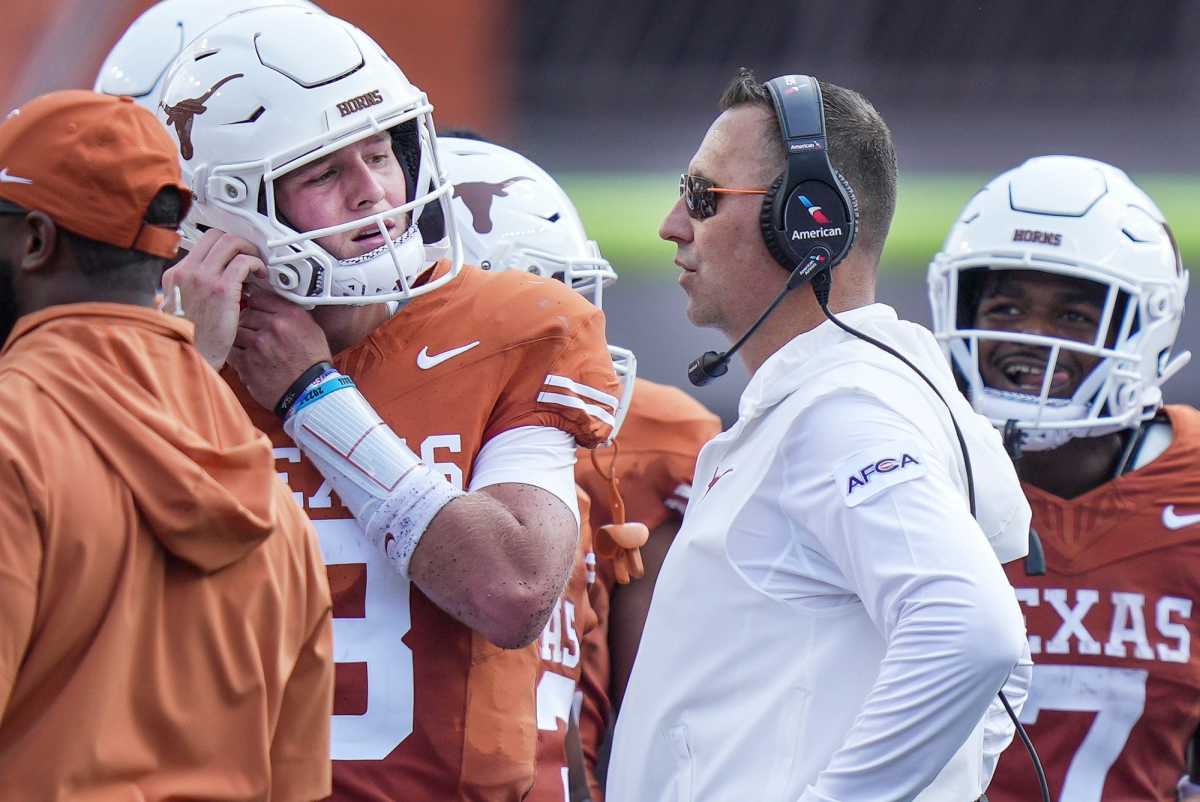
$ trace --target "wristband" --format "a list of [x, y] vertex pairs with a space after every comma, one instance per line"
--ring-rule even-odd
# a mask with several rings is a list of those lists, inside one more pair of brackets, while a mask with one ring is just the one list
[[356, 387], [351, 379], [338, 371], [332, 370], [322, 375], [308, 385], [285, 414], [285, 420], [297, 414], [305, 408], [323, 398], [328, 396], [337, 391]]
[[274, 407], [274, 413], [281, 419], [286, 418], [293, 405], [303, 392], [315, 381], [328, 372], [335, 371], [334, 366], [328, 361], [323, 360], [311, 366], [298, 377], [288, 388]]

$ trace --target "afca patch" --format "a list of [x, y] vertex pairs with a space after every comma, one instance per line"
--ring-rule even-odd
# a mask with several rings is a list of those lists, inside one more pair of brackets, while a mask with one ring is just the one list
[[842, 461], [834, 470], [834, 476], [847, 506], [854, 507], [874, 497], [885, 490], [898, 484], [922, 477], [927, 473], [926, 458], [914, 442], [893, 441], [862, 450]]

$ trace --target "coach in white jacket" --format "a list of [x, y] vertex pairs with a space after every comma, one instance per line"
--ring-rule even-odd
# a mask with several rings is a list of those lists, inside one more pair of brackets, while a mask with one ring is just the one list
[[[874, 301], [875, 272], [894, 208], [896, 169], [890, 133], [874, 108], [859, 94], [822, 82], [829, 158], [856, 191], [861, 204], [860, 233], [847, 258], [833, 270], [830, 307], [846, 323], [902, 352], [939, 387], [963, 430], [973, 468], [979, 521], [970, 516], [962, 456], [945, 406], [909, 366], [827, 322], [809, 288], [793, 291], [741, 351], [752, 375], [733, 427], [703, 448], [685, 520], [662, 569], [616, 730], [607, 788], [609, 802], [878, 802], [913, 799], [966, 802], [979, 796], [1012, 732], [995, 698], [1004, 682], [1011, 701], [1021, 704], [1030, 674], [1022, 618], [1000, 563], [1025, 555], [1030, 512], [997, 434], [963, 399], [931, 334]], [[746, 331], [788, 277], [764, 246], [759, 224], [760, 197], [730, 193], [701, 196], [705, 181], [690, 186], [692, 210], [681, 198], [662, 225], [661, 235], [676, 244], [691, 323], [719, 328], [732, 339]], [[784, 151], [773, 105], [753, 76], [743, 71], [722, 99], [722, 110], [690, 164], [689, 172], [722, 189], [766, 188], [780, 174]]]

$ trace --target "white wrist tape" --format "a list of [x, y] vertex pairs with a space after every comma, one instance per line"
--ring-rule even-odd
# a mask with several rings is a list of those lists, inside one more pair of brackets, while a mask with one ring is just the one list
[[314, 382], [292, 409], [283, 427], [329, 483], [359, 523], [369, 540], [386, 555], [398, 572], [407, 577], [410, 559], [430, 522], [447, 503], [463, 493], [423, 463], [381, 419], [349, 379], [339, 373], [331, 373]]

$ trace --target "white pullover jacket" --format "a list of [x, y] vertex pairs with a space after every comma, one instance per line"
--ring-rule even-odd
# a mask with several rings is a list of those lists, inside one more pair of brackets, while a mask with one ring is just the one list
[[742, 396], [737, 423], [701, 451], [685, 520], [660, 574], [635, 665], [617, 724], [607, 790], [608, 802], [880, 802], [911, 799], [970, 802], [985, 788], [997, 753], [1012, 738], [1004, 720], [986, 712], [1015, 666], [1012, 701], [1020, 705], [1028, 678], [1023, 619], [1000, 563], [1025, 556], [1031, 513], [996, 430], [969, 408], [930, 332], [878, 304], [842, 313], [839, 319], [904, 353], [940, 388], [964, 432], [974, 475], [978, 522], [969, 514], [963, 461], [946, 408], [918, 375], [894, 357], [826, 323], [793, 339], [760, 366]]

